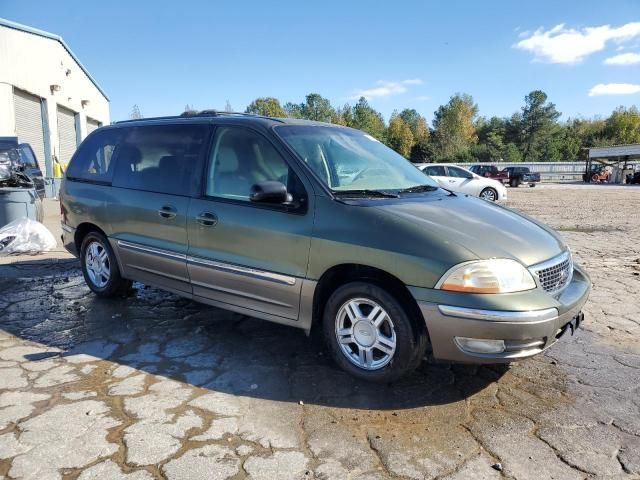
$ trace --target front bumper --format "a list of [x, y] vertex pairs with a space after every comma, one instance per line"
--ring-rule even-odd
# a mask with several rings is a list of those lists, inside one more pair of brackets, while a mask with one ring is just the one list
[[[501, 363], [529, 357], [540, 353], [555, 343], [569, 328], [574, 328], [582, 319], [581, 309], [587, 300], [592, 285], [586, 273], [576, 267], [573, 280], [557, 298], [548, 295], [550, 301], [546, 308], [529, 309], [497, 310], [473, 307], [469, 305], [460, 306], [448, 302], [447, 304], [418, 300], [418, 304], [425, 320], [433, 351], [434, 359], [467, 363]], [[459, 338], [475, 339], [504, 340], [505, 350], [499, 353], [482, 353], [465, 349]]]

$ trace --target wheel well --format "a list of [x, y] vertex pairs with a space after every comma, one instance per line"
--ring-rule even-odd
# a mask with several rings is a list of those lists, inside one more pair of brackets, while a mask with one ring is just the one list
[[320, 324], [324, 313], [324, 308], [331, 294], [339, 287], [348, 283], [358, 281], [366, 281], [384, 288], [391, 293], [404, 305], [411, 320], [415, 322], [416, 334], [426, 333], [426, 327], [424, 319], [416, 301], [411, 294], [404, 283], [396, 277], [380, 269], [373, 267], [356, 264], [341, 264], [331, 268], [322, 275], [315, 289], [313, 303], [313, 325]]
[[103, 230], [93, 224], [89, 223], [81, 223], [76, 229], [74, 237], [74, 242], [78, 253], [80, 256], [81, 245], [82, 247], [82, 242], [86, 235], [91, 232], [94, 231], [98, 232], [106, 236]]

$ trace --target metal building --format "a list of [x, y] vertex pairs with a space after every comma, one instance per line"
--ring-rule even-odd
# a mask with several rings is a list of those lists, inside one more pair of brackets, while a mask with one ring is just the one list
[[60, 36], [6, 20], [0, 18], [0, 137], [17, 136], [20, 143], [29, 143], [36, 154], [44, 174], [50, 180], [53, 176], [53, 163], [54, 157], [64, 166], [70, 159], [81, 140], [89, 133], [100, 126], [109, 123], [109, 98]]

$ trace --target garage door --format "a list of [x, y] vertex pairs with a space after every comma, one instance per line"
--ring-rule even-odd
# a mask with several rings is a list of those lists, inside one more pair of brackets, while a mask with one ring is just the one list
[[93, 131], [102, 126], [102, 124], [96, 120], [87, 117], [87, 135], [91, 133]]
[[30, 94], [16, 89], [14, 89], [14, 104], [16, 127], [16, 134], [20, 143], [29, 143], [36, 154], [39, 165], [43, 167], [45, 160], [45, 152], [41, 102], [39, 97]]
[[57, 112], [57, 120], [59, 140], [59, 160], [63, 166], [69, 162], [77, 146], [76, 125], [74, 112], [58, 105]]

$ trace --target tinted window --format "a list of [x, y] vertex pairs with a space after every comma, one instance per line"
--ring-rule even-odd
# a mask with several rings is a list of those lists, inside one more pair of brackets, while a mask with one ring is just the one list
[[210, 128], [205, 125], [163, 125], [138, 127], [127, 129], [127, 133], [118, 149], [117, 156], [117, 167], [113, 182], [114, 186], [139, 190], [187, 196], [197, 194], [203, 158], [207, 147]]
[[427, 175], [432, 176], [446, 176], [445, 170], [444, 166], [429, 166], [424, 170]]
[[469, 173], [464, 170], [460, 168], [454, 167], [447, 167], [449, 177], [463, 178], [467, 178], [469, 177]]
[[110, 182], [113, 176], [113, 164], [112, 160], [115, 149], [122, 136], [122, 129], [107, 129], [90, 135], [80, 146], [74, 155], [67, 169], [66, 175], [69, 179], [100, 182]]
[[39, 168], [34, 154], [31, 147], [26, 144], [21, 144], [18, 150], [20, 155], [20, 160], [21, 164], [28, 168]]
[[251, 130], [238, 127], [223, 127], [218, 128], [212, 149], [207, 178], [206, 194], [210, 196], [222, 197], [243, 200], [249, 200], [250, 186], [263, 181], [278, 181], [287, 186], [288, 191], [295, 196], [300, 194], [300, 188], [299, 181], [286, 162], [265, 137]]

